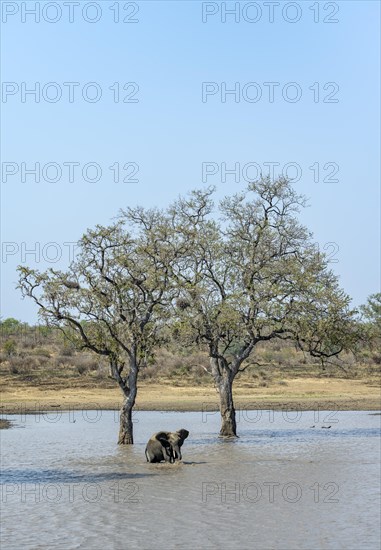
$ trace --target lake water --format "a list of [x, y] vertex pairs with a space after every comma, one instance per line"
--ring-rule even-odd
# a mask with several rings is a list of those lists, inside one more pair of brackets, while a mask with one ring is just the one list
[[[380, 549], [380, 416], [366, 412], [300, 412], [238, 411], [239, 439], [225, 442], [218, 439], [219, 415], [211, 413], [135, 412], [135, 446], [117, 447], [118, 415], [112, 411], [76, 411], [44, 415], [10, 416], [16, 427], [1, 431], [2, 465], [1, 550], [16, 549], [151, 549], [161, 550], [184, 549], [277, 549], [286, 550], [307, 549]], [[185, 427], [191, 432], [182, 449], [183, 463], [170, 464], [147, 464], [143, 452], [151, 433], [162, 430], [174, 431]]]

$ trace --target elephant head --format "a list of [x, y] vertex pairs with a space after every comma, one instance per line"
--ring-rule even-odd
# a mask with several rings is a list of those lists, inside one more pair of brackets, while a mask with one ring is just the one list
[[146, 456], [148, 462], [159, 462], [163, 460], [172, 463], [174, 463], [176, 459], [180, 460], [182, 459], [181, 448], [185, 439], [188, 437], [189, 433], [186, 429], [182, 429], [175, 432], [159, 432], [153, 435], [148, 442], [145, 452]]
[[183, 446], [184, 440], [189, 436], [189, 431], [185, 430], [186, 429], [182, 429], [175, 432], [168, 432], [168, 440], [171, 446], [173, 454], [175, 460], [177, 459], [182, 460], [181, 448], [182, 444]]

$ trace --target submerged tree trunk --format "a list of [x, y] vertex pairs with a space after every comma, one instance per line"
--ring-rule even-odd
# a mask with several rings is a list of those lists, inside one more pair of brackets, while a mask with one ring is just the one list
[[133, 425], [132, 414], [135, 403], [137, 392], [137, 380], [138, 370], [139, 370], [135, 355], [131, 355], [129, 365], [128, 376], [123, 378], [116, 362], [114, 361], [111, 362], [111, 369], [123, 393], [124, 397], [124, 401], [120, 413], [120, 423], [118, 440], [118, 444], [123, 445], [128, 445], [133, 444]]
[[133, 429], [132, 414], [133, 404], [132, 407], [129, 403], [129, 397], [124, 402], [120, 412], [120, 426], [119, 431], [118, 444], [133, 444]]
[[237, 437], [236, 415], [234, 406], [233, 395], [233, 382], [235, 374], [229, 367], [225, 359], [211, 358], [211, 364], [212, 372], [219, 395], [220, 401], [221, 427], [220, 432], [220, 436], [225, 437]]
[[229, 374], [224, 374], [218, 387], [220, 400], [220, 410], [222, 423], [221, 425], [220, 436], [227, 437], [237, 437], [236, 416], [233, 399], [232, 387], [233, 381], [233, 377]]

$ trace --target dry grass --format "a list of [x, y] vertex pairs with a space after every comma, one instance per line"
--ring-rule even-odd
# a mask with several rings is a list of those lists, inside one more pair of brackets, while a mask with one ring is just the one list
[[[8, 333], [1, 341], [0, 366], [2, 401], [2, 413], [23, 406], [35, 411], [37, 407], [68, 409], [89, 409], [98, 406], [105, 408], [119, 408], [121, 401], [121, 395], [115, 381], [111, 378], [107, 361], [93, 354], [76, 351], [56, 333], [48, 330], [35, 331], [25, 330], [22, 336]], [[257, 347], [255, 359], [262, 366], [252, 365], [236, 378], [234, 385], [236, 408], [242, 406], [282, 408], [286, 405], [305, 409], [316, 408], [318, 402], [324, 407], [334, 402], [337, 408], [375, 410], [380, 408], [380, 363], [374, 354], [365, 351], [359, 364], [347, 355], [343, 364], [344, 370], [338, 367], [323, 369], [319, 363], [307, 358], [288, 343], [272, 342]], [[197, 350], [189, 351], [173, 345], [172, 349], [161, 349], [157, 351], [155, 362], [140, 371], [137, 407], [141, 409], [182, 410], [201, 410], [205, 407], [218, 408], [218, 397], [211, 378], [207, 372], [208, 358], [204, 352]]]
[[[277, 409], [292, 408], [302, 410], [316, 410], [317, 408], [331, 410], [380, 410], [380, 392], [379, 385], [369, 385], [360, 380], [338, 379], [290, 378], [285, 386], [258, 387], [254, 385], [236, 383], [234, 387], [234, 392], [236, 408], [264, 409], [268, 408]], [[61, 388], [29, 387], [9, 388], [2, 393], [1, 412], [18, 412], [46, 410], [91, 409], [118, 409], [122, 402], [121, 393], [114, 383], [112, 388], [80, 387]], [[142, 410], [176, 410], [183, 411], [218, 410], [218, 395], [212, 384], [205, 386], [173, 385], [172, 381], [164, 381], [160, 383], [149, 383], [141, 382], [139, 386], [136, 408]]]

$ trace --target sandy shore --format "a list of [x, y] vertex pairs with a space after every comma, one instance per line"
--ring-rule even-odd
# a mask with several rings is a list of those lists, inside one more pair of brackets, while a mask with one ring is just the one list
[[[270, 409], [279, 410], [283, 409], [316, 410], [380, 410], [381, 406], [380, 389], [379, 385], [366, 383], [362, 380], [336, 379], [296, 378], [287, 380], [285, 384], [260, 388], [248, 383], [234, 386], [235, 409]], [[64, 410], [119, 409], [123, 400], [117, 387], [112, 389], [100, 388], [68, 388], [56, 390], [38, 387], [24, 387], [11, 390], [7, 388], [2, 393], [0, 408], [1, 414], [35, 413], [52, 410]], [[212, 386], [175, 386], [167, 384], [143, 384], [139, 388], [136, 404], [136, 410], [190, 411], [209, 410], [218, 410], [218, 394]]]

